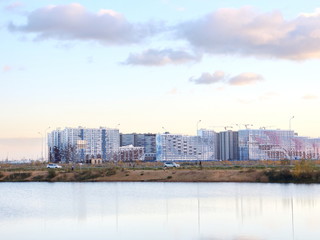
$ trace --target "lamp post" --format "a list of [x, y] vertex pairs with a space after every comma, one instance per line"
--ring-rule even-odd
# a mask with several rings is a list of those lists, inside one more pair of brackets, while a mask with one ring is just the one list
[[37, 133], [41, 136], [41, 161], [43, 161], [43, 141], [44, 143], [43, 138], [43, 134], [40, 132]]
[[[291, 144], [292, 138], [290, 135], [289, 141], [290, 151], [289, 149], [290, 157], [290, 164], [292, 164], [292, 149], [290, 148], [292, 148]], [[289, 129], [290, 133], [288, 134], [291, 134], [291, 121], [294, 117], [293, 115], [289, 120]]]
[[[114, 151], [114, 150], [112, 151], [116, 153], [116, 162], [118, 165], [119, 157], [120, 154], [120, 162], [121, 160], [121, 156], [120, 145], [121, 145], [119, 141], [119, 144], [117, 144], [118, 149], [116, 150], [118, 151]], [[114, 129], [116, 130], [120, 130], [119, 129], [117, 128], [121, 125], [120, 124], [119, 122], [118, 125], [117, 123]], [[119, 135], [120, 133], [120, 131], [119, 131]], [[118, 140], [120, 141], [120, 139]]]
[[198, 157], [199, 153], [198, 155], [199, 143], [198, 128], [198, 126], [201, 121], [202, 120], [198, 120], [197, 123], [197, 155], [196, 159], [199, 166], [199, 161]]
[[[166, 162], [167, 160], [167, 134], [166, 136], [167, 132], [166, 130], [163, 126], [162, 128], [164, 131], [165, 137], [165, 141], [164, 141], [165, 143], [165, 151], [164, 154], [165, 152], [164, 156]], [[164, 149], [163, 147], [162, 145], [162, 149]]]
[[41, 160], [44, 161], [45, 161], [45, 159], [44, 155], [46, 155], [46, 149], [47, 149], [45, 145], [43, 145], [47, 143], [47, 139], [46, 135], [47, 131], [51, 128], [49, 127], [47, 128], [43, 131], [43, 134], [40, 132], [37, 133], [41, 136]]
[[44, 154], [45, 152], [45, 158], [47, 158], [43, 160], [46, 160], [47, 159], [48, 162], [49, 160], [48, 153], [47, 149], [48, 151], [48, 139], [47, 132], [50, 128], [50, 125], [49, 127], [45, 129], [44, 133], [45, 143]]

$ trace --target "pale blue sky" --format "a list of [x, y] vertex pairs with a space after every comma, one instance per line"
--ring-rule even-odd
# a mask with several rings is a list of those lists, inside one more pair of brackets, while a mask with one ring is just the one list
[[[22, 1], [0, 0], [0, 99], [1, 115], [0, 138], [37, 138], [47, 128], [84, 126], [89, 127], [114, 127], [120, 124], [120, 132], [161, 132], [163, 126], [172, 133], [195, 134], [197, 121], [201, 118], [200, 128], [249, 123], [255, 127], [270, 126], [274, 128], [288, 129], [290, 116], [296, 116], [292, 123], [293, 129], [301, 135], [320, 137], [318, 105], [319, 101], [320, 16], [317, 1], [312, 0], [298, 1], [275, 1], [245, 0], [223, 1], [201, 0], [175, 1], [171, 0], [117, 1], [60, 1], [34, 0]], [[4, 154], [8, 149], [0, 149], [0, 159]]]

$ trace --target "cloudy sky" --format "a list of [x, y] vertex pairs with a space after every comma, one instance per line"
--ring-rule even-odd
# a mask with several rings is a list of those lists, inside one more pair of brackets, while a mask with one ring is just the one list
[[33, 155], [20, 150], [19, 156], [37, 156], [40, 142], [36, 141], [48, 128], [85, 126], [90, 127], [119, 127], [121, 132], [161, 132], [164, 128], [172, 133], [195, 134], [197, 123], [201, 118], [200, 128], [213, 128], [219, 131], [223, 126], [251, 124], [256, 128], [262, 127], [288, 129], [291, 116], [296, 116], [292, 121], [292, 128], [301, 135], [316, 137], [320, 136], [319, 90], [320, 42], [320, 5], [314, 0], [295, 1], [221, 0], [146, 0], [93, 1], [83, 0], [75, 2], [39, 0], [18, 1], [0, 0], [0, 90], [1, 121], [0, 128], [0, 159], [9, 153], [14, 156], [12, 148], [17, 138], [17, 149], [22, 149], [23, 139], [30, 138], [35, 142]]

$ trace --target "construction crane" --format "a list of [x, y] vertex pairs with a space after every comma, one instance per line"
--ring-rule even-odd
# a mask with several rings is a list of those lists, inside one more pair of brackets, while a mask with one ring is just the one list
[[263, 126], [258, 129], [262, 129], [265, 130], [266, 128], [270, 128], [275, 126]]
[[225, 130], [226, 132], [228, 128], [234, 128], [231, 126], [209, 126], [212, 128], [224, 128]]
[[234, 124], [239, 127], [239, 131], [241, 127], [241, 125], [246, 127], [244, 128], [247, 129], [248, 129], [249, 126], [253, 126], [253, 124]]

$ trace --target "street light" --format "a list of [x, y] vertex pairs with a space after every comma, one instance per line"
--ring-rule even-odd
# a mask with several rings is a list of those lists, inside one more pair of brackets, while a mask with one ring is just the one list
[[[290, 137], [289, 141], [290, 149], [289, 154], [290, 152], [290, 164], [292, 164], [292, 149], [290, 148], [292, 148], [291, 144], [292, 138]], [[293, 115], [289, 120], [289, 129], [290, 133], [288, 134], [291, 134], [291, 121], [294, 117]]]
[[201, 121], [202, 120], [198, 120], [197, 125], [197, 136], [198, 134], [198, 126]]
[[162, 127], [162, 128], [164, 131], [165, 134], [167, 131], [165, 127]]
[[47, 141], [46, 132], [51, 128], [49, 127], [47, 128], [43, 131], [43, 134], [40, 132], [37, 133], [41, 136], [42, 143], [41, 144], [41, 160], [43, 161], [45, 160], [44, 155], [45, 154], [46, 156], [46, 148], [47, 150], [46, 146], [43, 145], [47, 143], [46, 139]]
[[37, 133], [41, 136], [41, 161], [43, 161], [43, 134], [40, 132]]
[[[120, 155], [120, 161], [121, 159], [120, 145], [120, 141], [118, 146], [118, 143], [117, 146], [117, 151], [113, 151], [115, 150], [112, 151], [116, 153], [116, 161], [118, 165], [119, 157], [119, 153]], [[120, 124], [119, 122], [118, 125], [117, 123], [114, 129], [116, 130], [120, 130], [119, 129], [117, 128], [121, 125]], [[120, 131], [119, 131], [119, 135], [120, 133]]]
[[202, 120], [198, 120], [197, 123], [197, 154], [196, 159], [199, 166], [198, 154], [199, 156], [198, 152], [199, 146], [199, 141], [198, 130], [198, 126], [201, 121]]
[[[168, 133], [166, 129], [164, 128], [166, 127], [162, 127], [163, 131], [164, 129], [165, 139], [165, 150], [164, 155], [165, 161], [167, 161], [167, 133]], [[163, 147], [163, 143], [162, 145], [162, 149], [164, 149]]]
[[47, 150], [48, 148], [48, 139], [47, 132], [50, 128], [50, 125], [49, 127], [45, 129], [44, 133], [45, 141], [45, 147], [44, 151], [45, 155], [49, 162], [48, 152]]

